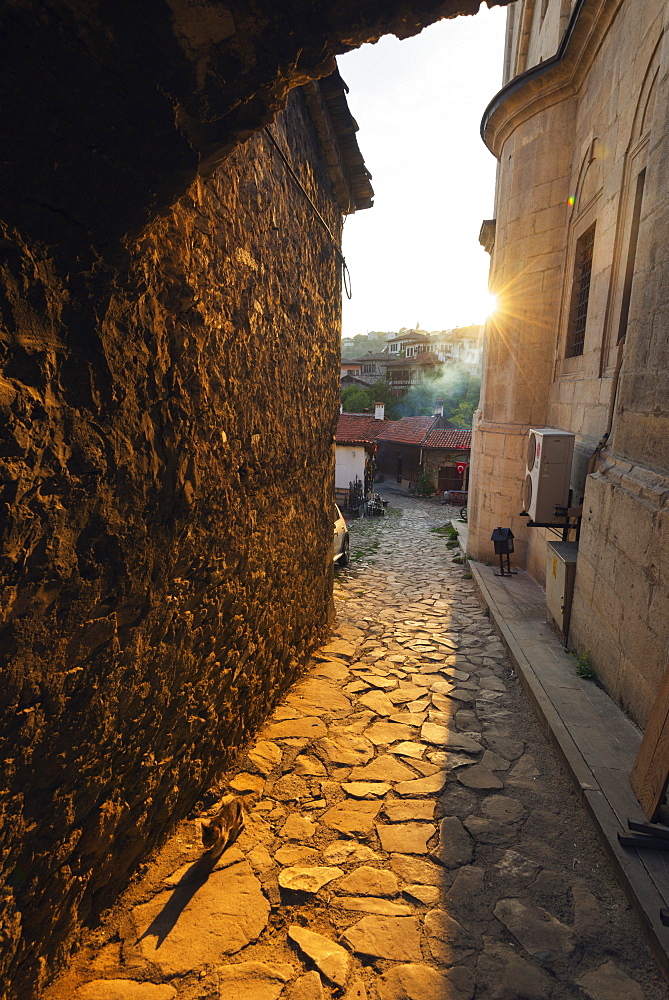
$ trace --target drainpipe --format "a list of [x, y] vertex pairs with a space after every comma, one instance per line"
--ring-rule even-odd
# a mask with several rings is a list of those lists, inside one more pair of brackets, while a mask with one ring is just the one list
[[611, 432], [613, 423], [619, 378], [622, 365], [625, 341], [625, 336], [618, 342], [616, 363], [612, 379], [608, 418], [606, 430], [597, 445], [588, 464], [587, 475], [591, 474], [596, 470], [597, 462], [601, 453], [606, 445]]

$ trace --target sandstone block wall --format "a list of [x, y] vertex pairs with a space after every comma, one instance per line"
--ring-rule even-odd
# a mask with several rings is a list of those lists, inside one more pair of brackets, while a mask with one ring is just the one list
[[[525, 466], [525, 441], [529, 427], [545, 424], [574, 432], [576, 438], [572, 480], [575, 500], [585, 499], [569, 640], [572, 648], [590, 650], [595, 670], [612, 695], [644, 726], [667, 666], [669, 567], [665, 538], [669, 491], [669, 419], [667, 254], [669, 141], [666, 3], [584, 0], [568, 46], [558, 60], [543, 66], [494, 100], [486, 126], [487, 141], [499, 158], [496, 237], [491, 272], [493, 289], [501, 296], [501, 315], [487, 329], [486, 368], [473, 452], [473, 494], [470, 503], [470, 552], [478, 558], [489, 558], [492, 525], [510, 525], [516, 535], [516, 560], [544, 584], [546, 531], [526, 528], [517, 519]], [[576, 240], [594, 224], [595, 240], [583, 354], [568, 358], [567, 337]], [[642, 169], [645, 174], [627, 325], [621, 328], [624, 276], [630, 253], [634, 196]], [[588, 475], [588, 464], [612, 415], [612, 431], [594, 474]], [[621, 330], [626, 334], [617, 396], [612, 408], [617, 343]], [[563, 15], [565, 4], [550, 0], [545, 19]], [[515, 21], [511, 48], [519, 46]]]
[[531, 426], [546, 426], [550, 386], [554, 367], [554, 349], [560, 304], [564, 235], [570, 161], [569, 137], [573, 128], [574, 103], [567, 101], [549, 109], [542, 123], [533, 117], [513, 130], [503, 147], [497, 190], [497, 225], [490, 284], [501, 305], [497, 314], [487, 321], [484, 381], [481, 402], [474, 426], [470, 508], [469, 552], [476, 559], [488, 560], [495, 556], [490, 534], [499, 525], [513, 529], [516, 559], [521, 566], [526, 562], [533, 529], [521, 518], [527, 435]]
[[645, 724], [667, 667], [669, 651], [669, 588], [667, 584], [667, 569], [669, 565], [669, 521], [667, 477], [621, 462], [610, 460], [588, 481], [577, 567], [577, 598], [573, 605], [571, 630], [572, 642], [581, 651], [589, 650], [599, 675], [613, 696], [641, 725]]
[[[171, 209], [107, 260], [95, 260], [80, 274], [69, 272], [60, 259], [6, 227], [3, 244], [0, 359], [2, 541], [0, 551], [2, 696], [1, 843], [3, 870], [0, 996], [28, 998], [52, 966], [65, 958], [79, 928], [110, 902], [140, 860], [224, 768], [327, 632], [332, 570], [331, 506], [340, 324], [340, 270], [334, 249], [261, 132], [205, 181], [197, 180]], [[342, 223], [299, 90], [273, 130], [335, 234]]]

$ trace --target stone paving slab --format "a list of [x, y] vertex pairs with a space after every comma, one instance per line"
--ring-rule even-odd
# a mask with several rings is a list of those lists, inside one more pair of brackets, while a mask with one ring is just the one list
[[[43, 1000], [320, 1000], [598, 1000], [666, 1000], [666, 992], [623, 897], [513, 673], [505, 651], [468, 577], [439, 532], [447, 513], [433, 503], [396, 496], [386, 518], [351, 524], [352, 565], [335, 573], [337, 619], [330, 641], [322, 648], [198, 812], [215, 810], [215, 799], [233, 788], [243, 801], [246, 825], [236, 842], [214, 861], [203, 851], [196, 816], [183, 823], [83, 945], [67, 973], [46, 992]], [[378, 543], [374, 557], [358, 557], [371, 537]], [[600, 777], [582, 795], [604, 795]]]
[[560, 755], [590, 817], [625, 892], [636, 911], [650, 946], [665, 976], [669, 981], [669, 929], [661, 924], [659, 910], [669, 904], [669, 858], [658, 852], [621, 849], [617, 833], [628, 833], [627, 819], [645, 821], [645, 817], [629, 783], [629, 777], [641, 740], [641, 732], [601, 688], [577, 675], [571, 658], [545, 623], [545, 592], [525, 573], [520, 572], [509, 579], [495, 577], [491, 568], [470, 561], [470, 568], [480, 592], [503, 639], [528, 695]]

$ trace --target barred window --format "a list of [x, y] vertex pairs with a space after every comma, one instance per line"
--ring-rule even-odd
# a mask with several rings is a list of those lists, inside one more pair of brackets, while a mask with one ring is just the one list
[[590, 290], [595, 232], [595, 223], [577, 239], [576, 247], [566, 352], [566, 358], [581, 356], [583, 352]]

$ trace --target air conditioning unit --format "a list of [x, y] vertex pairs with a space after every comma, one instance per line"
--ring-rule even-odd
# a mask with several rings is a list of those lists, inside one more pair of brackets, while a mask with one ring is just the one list
[[552, 428], [536, 428], [529, 431], [527, 447], [527, 464], [523, 494], [524, 511], [528, 513], [531, 520], [540, 523], [556, 523], [555, 506], [568, 507], [569, 491], [575, 434]]

